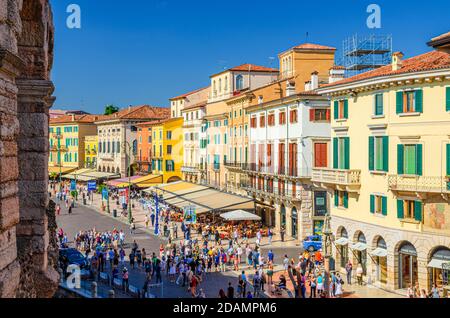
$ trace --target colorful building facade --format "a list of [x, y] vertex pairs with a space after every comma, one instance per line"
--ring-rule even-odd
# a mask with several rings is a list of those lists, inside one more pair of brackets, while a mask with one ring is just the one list
[[172, 118], [152, 124], [152, 153], [151, 166], [153, 175], [163, 175], [163, 183], [168, 183], [182, 180], [183, 176], [181, 170], [183, 163], [183, 122], [183, 118]]
[[49, 128], [49, 144], [50, 148], [49, 161], [49, 173], [62, 173], [80, 168], [84, 168], [85, 164], [85, 136], [96, 135], [96, 127], [94, 123], [98, 116], [92, 115], [66, 115], [50, 119]]
[[404, 60], [400, 51], [392, 55], [392, 64], [321, 88], [319, 92], [330, 96], [333, 107], [331, 129], [332, 144], [330, 148], [331, 158], [327, 168], [315, 168], [312, 174], [312, 183], [329, 191], [331, 222], [334, 237], [336, 268], [344, 271], [345, 264], [350, 260], [354, 264], [362, 264], [366, 281], [388, 290], [402, 290], [417, 284], [422, 288], [429, 290], [433, 284], [443, 285], [443, 264], [450, 262], [450, 109], [450, 36], [446, 35], [435, 45], [437, 50]]
[[137, 130], [137, 155], [136, 162], [138, 165], [138, 171], [143, 174], [151, 173], [152, 169], [151, 167], [152, 153], [152, 122], [146, 122], [137, 125], [138, 129]]
[[98, 145], [98, 139], [97, 135], [93, 135], [91, 136], [85, 136], [85, 164], [85, 168], [95, 169], [96, 171], [97, 167], [97, 163]]

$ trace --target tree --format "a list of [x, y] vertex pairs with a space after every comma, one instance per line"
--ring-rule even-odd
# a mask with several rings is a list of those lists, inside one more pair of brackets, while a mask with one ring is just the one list
[[119, 111], [119, 108], [111, 104], [105, 107], [105, 113], [103, 114], [108, 115], [110, 115], [115, 113]]

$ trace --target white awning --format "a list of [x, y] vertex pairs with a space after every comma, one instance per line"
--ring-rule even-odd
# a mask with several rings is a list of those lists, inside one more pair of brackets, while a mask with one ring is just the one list
[[360, 242], [358, 242], [354, 244], [350, 247], [354, 250], [363, 251], [367, 249], [367, 244]]
[[257, 221], [261, 220], [261, 217], [252, 213], [247, 212], [242, 210], [235, 210], [235, 211], [224, 213], [220, 215], [223, 218], [228, 221], [240, 221], [253, 220]]
[[387, 255], [387, 250], [383, 248], [377, 247], [379, 248], [377, 248], [371, 252], [371, 255], [379, 257], [386, 257]]
[[449, 261], [442, 260], [434, 258], [428, 263], [427, 267], [432, 268], [442, 269], [442, 265], [445, 263], [450, 263]]
[[335, 241], [335, 245], [347, 245], [348, 243], [348, 238], [340, 237], [342, 238], [340, 238], [336, 240]]

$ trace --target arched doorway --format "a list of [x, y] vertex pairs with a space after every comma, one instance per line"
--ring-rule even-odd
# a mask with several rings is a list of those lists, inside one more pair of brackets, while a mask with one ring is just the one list
[[365, 235], [360, 231], [359, 231], [355, 234], [355, 238], [356, 242], [352, 247], [355, 256], [358, 263], [360, 263], [362, 267], [364, 276], [365, 275], [367, 275], [367, 244]]
[[398, 260], [399, 264], [398, 268], [399, 288], [404, 289], [408, 288], [410, 285], [414, 286], [418, 280], [418, 267], [417, 252], [414, 246], [409, 242], [405, 242], [398, 248]]
[[294, 238], [298, 238], [298, 217], [297, 210], [294, 206], [291, 211], [291, 236]]
[[181, 178], [177, 177], [178, 176], [174, 176], [172, 177], [167, 180], [167, 183], [173, 183], [171, 182], [181, 181]]
[[376, 276], [376, 281], [381, 282], [379, 283], [386, 284], [387, 282], [387, 245], [383, 237], [379, 236], [378, 235], [375, 245], [376, 247], [371, 254], [372, 254], [375, 264], [376, 268], [375, 272]]
[[335, 242], [335, 243], [337, 250], [337, 258], [339, 259], [339, 263], [340, 267], [344, 268], [348, 262], [349, 258], [348, 253], [348, 235], [347, 231], [344, 227], [340, 227], [342, 228], [338, 229], [337, 236], [338, 238]]
[[440, 289], [443, 285], [445, 281], [448, 283], [449, 279], [450, 272], [450, 268], [446, 269], [443, 269], [444, 264], [450, 263], [450, 249], [444, 246], [440, 246], [432, 250], [429, 260], [427, 267], [428, 267], [428, 273], [429, 281], [428, 286], [430, 291], [435, 283]]
[[285, 227], [286, 227], [286, 209], [283, 203], [280, 208], [280, 226]]

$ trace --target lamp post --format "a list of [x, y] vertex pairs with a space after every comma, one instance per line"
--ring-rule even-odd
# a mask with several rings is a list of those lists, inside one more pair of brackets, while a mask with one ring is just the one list
[[[127, 157], [130, 159], [126, 160], [128, 167], [128, 221], [131, 225], [132, 221], [132, 217], [131, 200], [131, 159], [130, 161], [131, 155], [132, 147], [128, 141], [125, 141], [123, 147], [125, 154], [126, 159]], [[128, 148], [128, 153], [127, 151]]]
[[332, 260], [332, 231], [330, 225], [330, 221], [331, 217], [328, 211], [325, 217], [324, 225], [322, 233], [324, 238], [324, 269], [325, 273], [324, 282], [324, 289], [327, 297], [329, 297], [330, 287], [330, 279], [329, 279], [331, 268], [330, 264]]

